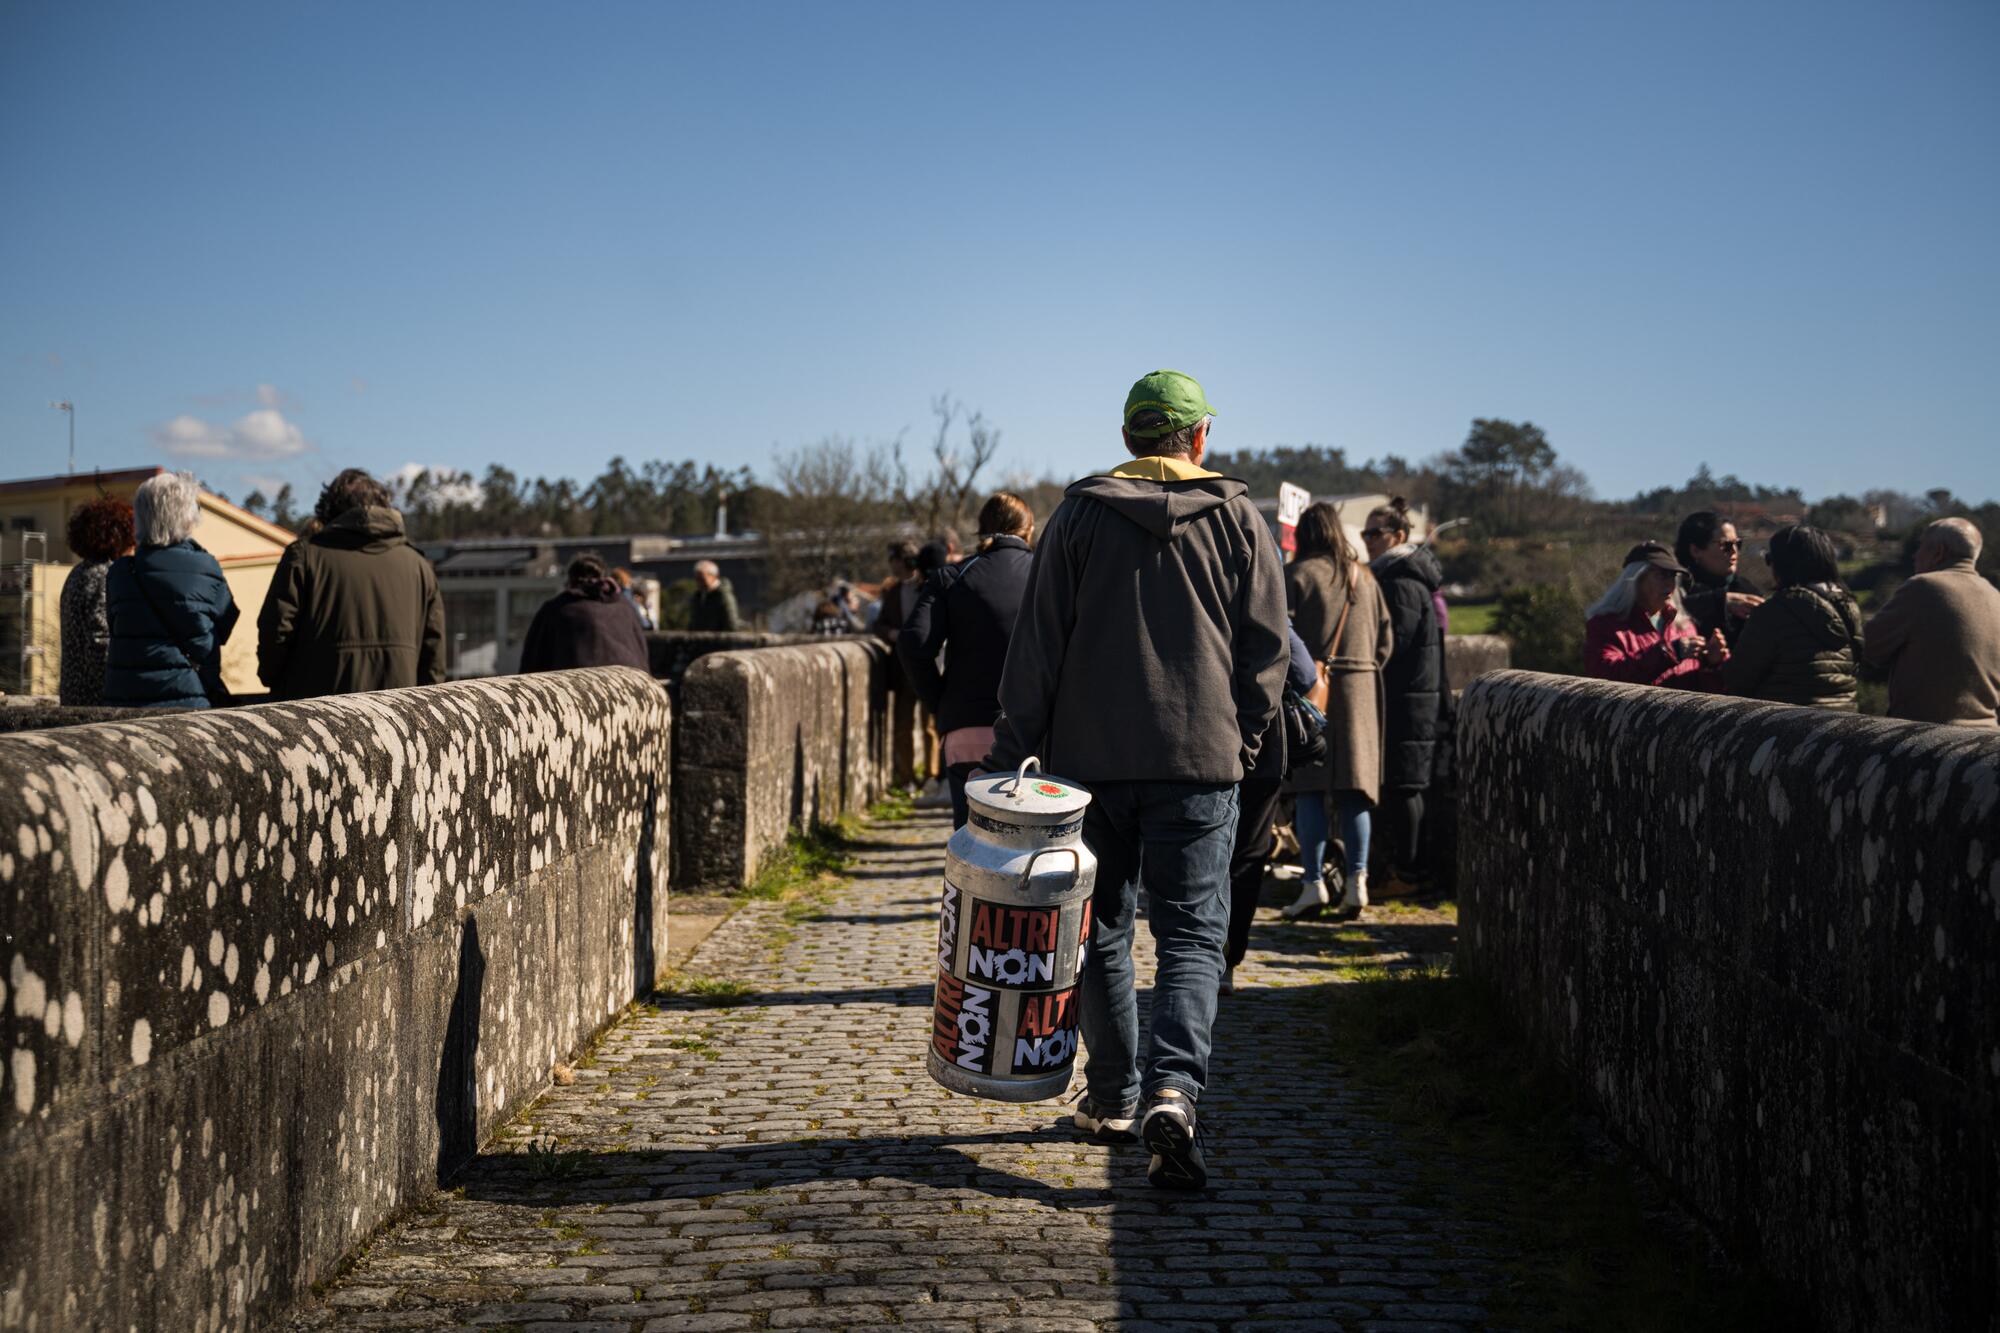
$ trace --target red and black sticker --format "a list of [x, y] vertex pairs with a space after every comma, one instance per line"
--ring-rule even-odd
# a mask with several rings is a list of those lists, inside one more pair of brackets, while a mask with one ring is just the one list
[[1015, 1030], [1010, 1072], [1017, 1075], [1039, 1073], [1063, 1067], [1073, 1060], [1077, 1049], [1079, 1005], [1079, 988], [1074, 986], [1064, 990], [1021, 996], [1019, 1015]]
[[939, 972], [935, 994], [933, 1045], [938, 1054], [957, 1067], [978, 1073], [991, 1073], [991, 1054], [995, 1032], [996, 994], [992, 989], [959, 980], [946, 971]]

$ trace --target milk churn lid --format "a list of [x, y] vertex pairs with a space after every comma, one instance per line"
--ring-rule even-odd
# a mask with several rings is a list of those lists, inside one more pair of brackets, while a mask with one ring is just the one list
[[1039, 773], [1040, 759], [1030, 756], [1015, 774], [992, 774], [972, 780], [966, 784], [966, 795], [970, 809], [987, 817], [1007, 824], [1031, 826], [1064, 824], [1078, 817], [1091, 798], [1090, 792], [1071, 781]]

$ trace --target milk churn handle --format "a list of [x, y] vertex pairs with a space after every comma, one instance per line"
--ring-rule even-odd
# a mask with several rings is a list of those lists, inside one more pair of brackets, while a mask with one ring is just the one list
[[1067, 853], [1072, 856], [1074, 864], [1071, 876], [1072, 887], [1081, 871], [1081, 861], [1080, 852], [1074, 847], [1054, 847], [1041, 849], [1032, 853], [1022, 874], [1019, 886], [1021, 892], [1025, 895], [1034, 871], [1036, 861], [1043, 855]]
[[1017, 793], [1021, 782], [1023, 781], [1030, 766], [1035, 767], [1039, 771], [1042, 763], [1037, 756], [1030, 755], [1023, 760], [1019, 767], [1015, 776], [1011, 781], [996, 785], [995, 789], [996, 793], [1004, 788], [1010, 796]]

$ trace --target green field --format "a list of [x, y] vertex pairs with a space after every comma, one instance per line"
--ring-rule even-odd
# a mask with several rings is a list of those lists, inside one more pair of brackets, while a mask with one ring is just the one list
[[1478, 603], [1448, 604], [1448, 633], [1454, 635], [1490, 634], [1497, 606], [1495, 602], [1480, 602]]

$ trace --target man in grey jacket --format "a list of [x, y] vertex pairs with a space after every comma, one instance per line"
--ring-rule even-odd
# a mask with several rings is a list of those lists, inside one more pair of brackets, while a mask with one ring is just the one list
[[[1092, 790], [1082, 836], [1099, 859], [1089, 954], [1083, 971], [1080, 1024], [1089, 1056], [1086, 1095], [1074, 1118], [1078, 1127], [1101, 1137], [1130, 1140], [1135, 1127], [1153, 1155], [1148, 1179], [1162, 1188], [1201, 1188], [1207, 1181], [1194, 1107], [1205, 1083], [1229, 911], [1228, 872], [1237, 818], [1237, 789], [1279, 704], [1288, 648], [1281, 564], [1274, 543], [1244, 484], [1201, 467], [1213, 410], [1192, 376], [1157, 370], [1132, 386], [1124, 411], [1124, 440], [1134, 460], [1071, 485], [1037, 546], [1000, 686], [1002, 713], [985, 769], [1012, 770], [1030, 753]], [[1138, 886], [1143, 879], [1159, 961], [1143, 1079], [1131, 947]]]

